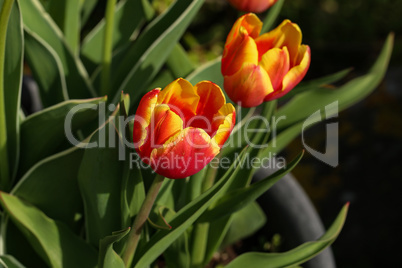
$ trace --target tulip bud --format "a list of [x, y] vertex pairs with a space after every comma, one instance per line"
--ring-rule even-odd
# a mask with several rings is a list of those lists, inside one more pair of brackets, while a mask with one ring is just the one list
[[277, 0], [229, 0], [229, 3], [238, 10], [246, 12], [252, 12], [259, 13], [263, 12], [269, 8], [277, 2]]
[[263, 102], [273, 100], [283, 96], [296, 86], [304, 77], [309, 67], [311, 58], [311, 54], [309, 46], [301, 44], [302, 34], [298, 25], [288, 20], [283, 21], [277, 28], [267, 33], [260, 35], [262, 23], [255, 14], [250, 13], [241, 17], [236, 21], [227, 38], [222, 58], [222, 63], [221, 70], [224, 77], [224, 88], [231, 100], [244, 107], [254, 107], [259, 105]]
[[136, 112], [133, 131], [133, 141], [137, 152], [144, 163], [149, 164], [155, 172], [168, 178], [176, 179], [190, 176], [198, 172], [216, 156], [229, 136], [235, 123], [235, 110], [232, 104], [226, 102], [224, 95], [220, 87], [210, 81], [202, 81], [193, 86], [186, 80], [181, 78], [172, 82], [162, 90], [158, 88], [151, 91], [144, 95], [140, 102]]

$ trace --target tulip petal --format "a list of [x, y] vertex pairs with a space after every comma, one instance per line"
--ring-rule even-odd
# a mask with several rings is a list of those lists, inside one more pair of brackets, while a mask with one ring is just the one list
[[232, 44], [232, 42], [235, 42], [238, 37], [240, 33], [240, 29], [243, 27], [252, 38], [257, 38], [259, 35], [262, 28], [262, 23], [258, 17], [254, 14], [250, 13], [244, 15], [237, 19], [228, 35], [226, 42], [226, 44], [230, 44], [235, 45], [237, 44]]
[[203, 129], [210, 135], [217, 130], [213, 128], [211, 124], [214, 114], [218, 112], [221, 107], [226, 103], [225, 97], [222, 91], [219, 86], [209, 81], [201, 81], [194, 86], [195, 90], [200, 98], [196, 111], [196, 116], [192, 117], [187, 124], [186, 127], [195, 127]]
[[151, 119], [151, 115], [156, 104], [157, 103], [158, 95], [160, 92], [160, 88], [157, 88], [144, 95], [139, 104], [136, 112], [134, 121], [133, 130], [133, 142], [136, 147], [140, 147], [143, 143], [147, 135], [146, 128], [149, 124]]
[[224, 76], [224, 86], [225, 90], [232, 101], [238, 103], [243, 107], [254, 107], [260, 105], [263, 101], [265, 96], [274, 91], [271, 84], [270, 79], [266, 71], [261, 67], [257, 65], [251, 64], [244, 64], [240, 70], [233, 75], [229, 76]]
[[276, 2], [278, 0], [263, 0], [265, 1], [257, 0], [247, 0], [249, 1], [241, 0], [229, 0], [230, 3], [237, 9], [246, 12], [251, 12], [260, 13], [266, 10]]
[[160, 93], [158, 97], [158, 103], [163, 104], [169, 105], [170, 109], [179, 115], [183, 120], [185, 122], [190, 118], [196, 114], [196, 108], [199, 101], [199, 97], [191, 83], [184, 79], [180, 78], [174, 81], [164, 88]]
[[289, 56], [288, 51], [286, 47], [282, 48], [284, 49], [276, 48], [271, 49], [264, 54], [259, 64], [263, 68], [267, 71], [269, 77], [273, 87], [274, 91], [282, 89], [282, 80], [289, 70]]
[[228, 103], [223, 106], [222, 107], [217, 114], [215, 114], [213, 123], [218, 125], [218, 128], [215, 134], [212, 139], [212, 141], [218, 145], [220, 147], [222, 147], [225, 142], [228, 138], [235, 124], [236, 114], [235, 109], [231, 103]]
[[293, 67], [296, 63], [299, 47], [301, 43], [302, 38], [302, 34], [300, 29], [297, 24], [293, 23], [289, 20], [284, 20], [277, 28], [256, 38], [256, 42], [260, 57], [264, 54], [269, 50], [275, 47], [280, 48], [287, 47], [289, 53], [290, 59], [290, 67]]
[[305, 76], [310, 65], [311, 59], [311, 52], [309, 46], [305, 45], [300, 46], [300, 47], [298, 59], [299, 61], [298, 65], [297, 65], [290, 69], [290, 70], [285, 76], [283, 80], [283, 91], [287, 92], [295, 87], [304, 77]]
[[138, 152], [143, 156], [149, 157], [153, 148], [157, 148], [161, 146], [170, 138], [183, 130], [183, 122], [177, 114], [170, 110], [169, 106], [165, 104], [156, 106], [153, 112], [150, 123], [146, 129], [147, 136], [143, 145], [138, 148]]
[[253, 38], [252, 38], [245, 33], [243, 33], [243, 37], [241, 41], [238, 46], [232, 47], [230, 51], [226, 57], [222, 58], [222, 73], [225, 75], [231, 75], [238, 71], [244, 63], [251, 63], [257, 65], [258, 63], [258, 52], [256, 44]]
[[151, 154], [150, 161], [152, 169], [159, 174], [172, 179], [184, 178], [192, 175], [198, 172], [214, 158], [219, 152], [220, 148], [211, 142], [211, 138], [206, 132], [201, 129], [189, 127], [185, 129], [173, 137], [172, 137], [160, 148], [154, 149]]
[[264, 101], [267, 101], [279, 98], [285, 95], [291, 90], [303, 79], [306, 74], [310, 64], [311, 58], [311, 54], [309, 46], [305, 45], [300, 45], [300, 55], [297, 57], [300, 58], [300, 64], [290, 69], [283, 79], [282, 90], [279, 90], [267, 96]]

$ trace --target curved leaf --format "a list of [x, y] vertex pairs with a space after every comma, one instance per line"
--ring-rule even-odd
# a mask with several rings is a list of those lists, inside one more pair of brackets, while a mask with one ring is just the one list
[[39, 0], [25, 0], [23, 1], [19, 1], [24, 24], [24, 28], [36, 34], [54, 50], [60, 59], [66, 78], [67, 87], [70, 97], [74, 99], [81, 99], [96, 96], [84, 67], [77, 57], [76, 58], [65, 41], [62, 33], [55, 23], [43, 8]]
[[48, 4], [48, 11], [50, 15], [55, 22], [64, 34], [65, 39], [70, 48], [76, 56], [78, 54], [80, 35], [80, 4], [81, 0], [51, 0]]
[[307, 261], [318, 254], [333, 243], [339, 234], [345, 221], [349, 205], [347, 203], [342, 209], [338, 216], [328, 230], [321, 238], [316, 241], [305, 243], [294, 249], [283, 253], [265, 253], [253, 252], [242, 254], [226, 266], [226, 268], [241, 268], [246, 267], [251, 263], [253, 263], [253, 267], [278, 268], [298, 265]]
[[279, 170], [273, 174], [266, 178], [245, 188], [241, 188], [237, 190], [228, 193], [221, 198], [213, 208], [205, 212], [200, 218], [198, 222], [211, 222], [225, 216], [237, 211], [247, 205], [254, 201], [265, 192], [270, 188], [280, 179], [289, 172], [296, 166], [303, 156], [303, 152], [284, 168]]
[[[128, 42], [133, 33], [138, 29], [145, 20], [145, 14], [142, 1], [136, 0], [135, 1], [129, 0], [121, 1], [117, 4], [115, 11], [113, 27], [113, 52], [117, 49]], [[81, 49], [81, 56], [86, 60], [86, 66], [92, 70], [102, 62], [102, 45], [104, 37], [105, 21], [104, 19], [84, 38]]]
[[124, 262], [123, 261], [118, 254], [114, 251], [113, 246], [114, 243], [119, 241], [130, 232], [130, 228], [128, 228], [123, 230], [115, 232], [111, 235], [104, 238], [100, 240], [99, 245], [99, 268], [107, 268], [111, 267], [116, 268], [125, 268]]
[[30, 204], [14, 196], [0, 192], [0, 203], [13, 221], [24, 234], [41, 257], [52, 267], [96, 267], [97, 254], [95, 250], [78, 237], [73, 234], [65, 225], [49, 218], [42, 212], [38, 209]]
[[113, 120], [111, 118], [107, 123], [98, 130], [90, 139], [88, 145], [95, 144], [94, 148], [86, 148], [81, 164], [79, 168], [78, 179], [79, 187], [84, 201], [85, 223], [87, 239], [93, 246], [98, 246], [101, 239], [113, 232], [122, 228], [122, 219], [121, 212], [122, 206], [121, 191], [124, 162], [119, 160], [119, 147], [112, 141], [118, 141]]
[[[16, 175], [16, 171], [18, 163], [19, 151], [19, 142], [20, 126], [19, 118], [21, 87], [22, 78], [23, 56], [23, 51], [24, 41], [22, 29], [22, 20], [19, 7], [18, 2], [14, 2], [9, 19], [6, 40], [4, 70], [4, 102], [6, 119], [7, 139], [7, 146], [9, 163], [10, 177], [12, 178]], [[0, 1], [0, 6], [2, 6], [2, 1]]]
[[64, 72], [61, 61], [54, 50], [38, 36], [34, 33], [31, 33], [29, 30], [25, 30], [25, 50], [27, 62], [31, 68], [34, 78], [38, 85], [40, 93], [41, 100], [44, 107], [48, 107], [69, 99], [67, 89]]
[[117, 68], [113, 68], [115, 71], [113, 75], [113, 88], [118, 89], [113, 102], [117, 101], [119, 93], [123, 90], [131, 95], [134, 104], [141, 94], [143, 94], [149, 84], [159, 71], [177, 42], [184, 32], [200, 8], [204, 0], [196, 0], [192, 1], [186, 0], [178, 0], [172, 4], [171, 8], [152, 22], [144, 31], [125, 56], [121, 62], [115, 62]]
[[77, 181], [78, 168], [81, 162], [84, 151], [78, 147], [74, 147], [45, 159], [41, 161], [28, 171], [25, 175], [14, 188], [11, 193], [12, 194], [30, 203], [42, 211], [52, 219], [61, 221], [68, 225], [73, 230], [77, 230], [77, 216], [82, 216], [83, 212], [83, 205]]
[[11, 268], [25, 268], [25, 266], [24, 266], [16, 260], [13, 256], [9, 255], [4, 255], [0, 256], [0, 267]]
[[[298, 95], [288, 102], [285, 106], [278, 110], [277, 117], [285, 116], [286, 120], [279, 121], [278, 128], [282, 129], [297, 122], [304, 120], [315, 112], [325, 108], [325, 106], [337, 101], [339, 106], [339, 111], [345, 109], [350, 106], [363, 99], [375, 89], [384, 77], [392, 51], [394, 35], [390, 34], [387, 39], [380, 54], [375, 63], [367, 74], [354, 79], [337, 89], [332, 90], [324, 89], [318, 89], [309, 91]], [[326, 114], [327, 118], [336, 111], [329, 111], [331, 112]]]
[[[21, 154], [19, 171], [21, 175], [37, 162], [42, 159], [57, 152], [62, 145], [71, 142], [79, 142], [70, 139], [77, 139], [71, 136], [76, 130], [97, 118], [99, 114], [98, 105], [106, 101], [106, 97], [103, 98], [99, 98], [83, 100], [73, 100], [64, 102], [41, 111], [26, 118], [21, 125]], [[67, 133], [68, 129], [72, 132]]]
[[[239, 170], [239, 165], [235, 168], [234, 163], [227, 172], [215, 185], [181, 209], [169, 222], [172, 227], [171, 231], [161, 230], [156, 233], [135, 256], [135, 267], [145, 267], [150, 264], [161, 254], [181, 235], [185, 232], [187, 228], [191, 226], [197, 219], [226, 189], [236, 176], [236, 175]], [[245, 156], [247, 152], [245, 150], [239, 157], [241, 161]]]

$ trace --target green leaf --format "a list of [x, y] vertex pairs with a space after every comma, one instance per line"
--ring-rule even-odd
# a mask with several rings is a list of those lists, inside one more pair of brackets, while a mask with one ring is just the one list
[[11, 268], [25, 268], [25, 266], [24, 266], [16, 260], [13, 256], [9, 255], [4, 255], [0, 256], [0, 267]]
[[167, 267], [190, 267], [190, 256], [189, 247], [188, 236], [186, 232], [185, 232], [180, 236], [167, 248], [163, 254], [164, 257], [166, 262]]
[[[163, 230], [158, 231], [135, 256], [135, 267], [144, 267], [150, 264], [161, 254], [181, 235], [185, 232], [187, 228], [191, 226], [196, 220], [212, 203], [221, 194], [235, 177], [237, 172], [239, 171], [239, 167], [234, 168], [233, 164], [226, 174], [215, 185], [181, 209], [173, 218], [169, 223], [172, 227], [171, 231]], [[238, 157], [241, 159], [245, 158], [246, 152], [244, 152]]]
[[93, 246], [98, 246], [100, 240], [114, 231], [122, 228], [121, 210], [122, 208], [121, 193], [123, 169], [124, 162], [119, 160], [119, 147], [115, 144], [118, 140], [117, 133], [114, 131], [115, 127], [115, 123], [112, 118], [91, 137], [90, 143], [96, 143], [97, 146], [90, 148], [86, 148], [79, 170], [78, 177], [78, 181], [84, 202], [85, 220], [87, 239]]
[[277, 171], [273, 174], [266, 178], [245, 188], [241, 188], [228, 193], [223, 196], [217, 203], [213, 208], [205, 212], [200, 218], [198, 222], [213, 222], [213, 221], [237, 211], [255, 200], [274, 185], [275, 183], [294, 168], [301, 159], [303, 155], [303, 151], [300, 155], [285, 167]]
[[308, 81], [302, 82], [299, 84], [292, 90], [288, 93], [281, 98], [283, 99], [288, 99], [296, 95], [306, 91], [310, 90], [327, 86], [330, 84], [340, 80], [348, 75], [352, 70], [352, 68], [347, 68], [349, 69], [342, 70], [333, 74], [329, 75], [316, 79]]
[[66, 79], [67, 87], [70, 99], [81, 99], [96, 96], [84, 67], [78, 58], [74, 56], [74, 55], [67, 44], [62, 33], [55, 23], [46, 12], [38, 0], [26, 0], [22, 1], [19, 1], [24, 24], [24, 28], [37, 35], [53, 49], [60, 59]]
[[172, 72], [175, 77], [184, 77], [194, 70], [194, 65], [189, 58], [187, 53], [184, 49], [180, 44], [176, 44], [173, 49], [171, 53], [167, 59], [167, 65]]
[[[19, 120], [20, 100], [22, 75], [23, 57], [23, 48], [24, 42], [22, 28], [22, 21], [18, 2], [14, 2], [10, 15], [6, 39], [4, 70], [4, 102], [6, 119], [7, 139], [7, 144], [10, 174], [11, 178], [15, 178], [18, 163], [19, 151], [19, 146], [20, 124]], [[3, 1], [0, 1], [1, 6]]]
[[64, 34], [65, 39], [70, 48], [76, 56], [78, 53], [80, 37], [80, 2], [83, 0], [50, 0], [48, 4], [48, 9], [49, 14]]
[[76, 147], [67, 150], [47, 158], [41, 161], [32, 168], [19, 182], [10, 193], [30, 203], [42, 211], [52, 219], [62, 221], [73, 230], [79, 231], [77, 224], [77, 218], [82, 217], [83, 211], [83, 205], [80, 192], [78, 186], [77, 178], [78, 170], [80, 164], [84, 153], [83, 149]]
[[318, 254], [333, 243], [339, 234], [345, 221], [348, 209], [348, 203], [342, 209], [332, 225], [322, 237], [316, 241], [304, 243], [298, 247], [283, 253], [267, 253], [251, 252], [243, 254], [238, 257], [226, 266], [226, 268], [243, 268], [252, 263], [254, 267], [275, 268], [293, 266], [298, 265], [307, 261]]
[[[120, 1], [117, 5], [115, 10], [113, 28], [113, 51], [121, 47], [129, 42], [130, 38], [134, 32], [139, 30], [139, 28], [145, 20], [145, 15], [142, 1], [136, 0], [128, 0], [124, 1]], [[105, 21], [103, 18], [94, 29], [87, 35], [83, 41], [81, 49], [81, 56], [85, 59], [86, 65], [91, 72], [102, 62], [102, 45], [104, 37], [105, 27]]]
[[117, 101], [119, 92], [123, 90], [131, 95], [134, 103], [144, 92], [149, 84], [158, 73], [163, 64], [166, 60], [173, 48], [203, 4], [203, 0], [196, 0], [192, 1], [186, 0], [178, 0], [172, 4], [168, 11], [154, 20], [144, 31], [125, 56], [122, 62], [115, 62], [116, 66], [113, 76], [113, 88], [118, 90], [114, 100]]
[[279, 123], [278, 128], [282, 129], [288, 126], [305, 119], [316, 111], [323, 110], [329, 105], [335, 102], [338, 102], [338, 110], [333, 109], [325, 113], [327, 118], [336, 113], [352, 105], [361, 100], [371, 93], [378, 85], [384, 77], [392, 51], [394, 35], [390, 34], [387, 39], [380, 54], [375, 63], [367, 74], [354, 79], [337, 89], [333, 90], [321, 89], [311, 90], [296, 96], [283, 107], [278, 110], [277, 117], [285, 116], [287, 120], [281, 120]]
[[113, 246], [114, 243], [119, 241], [130, 232], [130, 228], [128, 228], [123, 230], [115, 232], [111, 235], [104, 238], [100, 240], [99, 249], [99, 268], [107, 268], [111, 267], [116, 268], [125, 268], [124, 262], [123, 261], [118, 254], [114, 251]]
[[278, 0], [270, 9], [269, 7], [269, 12], [266, 14], [265, 19], [263, 22], [263, 26], [260, 34], [268, 32], [269, 30], [273, 29], [275, 23], [279, 15], [281, 10], [284, 3], [284, 0]]
[[20, 166], [19, 171], [21, 176], [26, 171], [34, 164], [40, 160], [57, 152], [64, 144], [76, 145], [80, 142], [72, 135], [76, 130], [96, 119], [101, 111], [97, 111], [99, 104], [106, 102], [106, 97], [83, 100], [73, 100], [64, 102], [41, 111], [26, 118], [21, 125], [21, 147]]
[[246, 206], [241, 209], [232, 215], [231, 223], [229, 228], [222, 243], [223, 246], [228, 245], [247, 237], [253, 234], [258, 230], [265, 225], [266, 221], [266, 216], [264, 212], [256, 202], [251, 202]]
[[[212, 81], [223, 89], [223, 76], [221, 73], [221, 57], [216, 58], [216, 59], [209, 62], [201, 66], [196, 69], [190, 74], [185, 78], [193, 84], [203, 80], [208, 80]], [[226, 100], [230, 100], [229, 99], [224, 91], [226, 99]]]
[[0, 192], [0, 203], [13, 221], [24, 234], [41, 257], [52, 267], [95, 267], [96, 263], [97, 255], [95, 250], [74, 234], [63, 224], [53, 220], [48, 217], [42, 212], [30, 204], [14, 196]]
[[44, 107], [48, 107], [64, 101], [69, 99], [68, 95], [64, 72], [61, 61], [54, 50], [38, 36], [34, 33], [32, 33], [28, 30], [25, 30], [25, 52], [27, 61], [32, 70], [33, 76], [38, 85], [40, 93], [41, 100]]

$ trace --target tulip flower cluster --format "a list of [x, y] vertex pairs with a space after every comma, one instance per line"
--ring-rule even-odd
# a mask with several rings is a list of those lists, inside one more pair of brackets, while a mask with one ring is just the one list
[[137, 152], [145, 163], [150, 165], [157, 173], [172, 179], [187, 177], [198, 172], [216, 156], [227, 139], [235, 123], [235, 110], [232, 104], [226, 102], [224, 95], [218, 85], [208, 81], [202, 81], [193, 86], [186, 80], [179, 78], [162, 90], [158, 88], [147, 93], [142, 99], [137, 109], [134, 125], [133, 140], [137, 148]]
[[[198, 172], [216, 156], [227, 139], [235, 123], [235, 110], [232, 104], [227, 103], [220, 87], [210, 81], [203, 81], [193, 86], [186, 80], [180, 78], [171, 83], [163, 90], [155, 89], [147, 93], [142, 99], [138, 107], [134, 124], [133, 137], [137, 152], [143, 161], [151, 166], [154, 171], [163, 176], [174, 179], [190, 176]], [[308, 46], [301, 44], [301, 31], [297, 25], [286, 20], [277, 28], [268, 33], [260, 35], [262, 24], [256, 15], [251, 13], [243, 16], [238, 19], [227, 37], [221, 67], [224, 78], [224, 87], [229, 97], [235, 102], [244, 107], [252, 107], [257, 106], [263, 102], [279, 98], [291, 90], [305, 75], [310, 63], [310, 50]]]
[[296, 86], [304, 77], [310, 65], [310, 50], [309, 46], [301, 44], [302, 36], [300, 28], [295, 24], [287, 20], [283, 21], [277, 28], [267, 33], [260, 35], [262, 23], [255, 14], [246, 14], [236, 21], [227, 38], [222, 58], [222, 65], [221, 69], [224, 77], [224, 87], [230, 99], [244, 107], [252, 107], [260, 105], [262, 102], [276, 99], [283, 96]]

